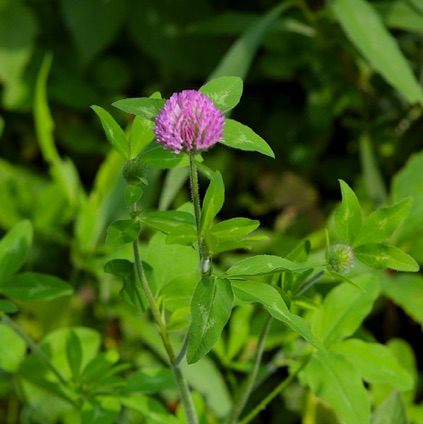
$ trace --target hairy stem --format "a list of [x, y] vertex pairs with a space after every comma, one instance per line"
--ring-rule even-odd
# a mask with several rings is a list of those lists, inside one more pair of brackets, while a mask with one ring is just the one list
[[253, 366], [245, 382], [244, 383], [240, 393], [237, 398], [231, 413], [226, 422], [226, 424], [233, 424], [237, 423], [241, 414], [250, 395], [253, 388], [261, 361], [262, 356], [264, 348], [265, 341], [272, 321], [272, 315], [267, 315], [264, 325], [260, 334], [256, 350]]
[[[184, 376], [180, 365], [182, 358], [180, 357], [176, 357], [164, 322], [161, 315], [160, 310], [156, 302], [153, 294], [151, 290], [143, 267], [138, 240], [133, 241], [133, 248], [136, 272], [149, 305], [154, 318], [158, 326], [161, 337], [170, 362], [170, 364], [172, 371], [175, 376], [182, 403], [185, 409], [188, 424], [198, 424], [198, 420], [187, 382]], [[136, 205], [133, 206], [133, 213], [136, 209]]]
[[191, 154], [190, 157], [189, 175], [190, 179], [190, 184], [192, 199], [193, 203], [197, 234], [198, 242], [198, 246], [200, 265], [202, 276], [209, 276], [211, 273], [211, 260], [206, 243], [201, 233], [201, 211], [199, 189], [198, 177], [198, 173], [193, 154]]
[[283, 381], [271, 392], [246, 416], [241, 420], [239, 424], [246, 424], [250, 422], [279, 394], [295, 379], [300, 371], [305, 367], [309, 360], [309, 356], [298, 368]]

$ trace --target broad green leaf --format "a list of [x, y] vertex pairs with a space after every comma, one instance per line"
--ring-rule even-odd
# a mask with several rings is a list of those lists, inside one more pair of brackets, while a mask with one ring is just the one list
[[152, 142], [142, 153], [139, 158], [146, 164], [153, 167], [164, 169], [179, 167], [186, 167], [189, 163], [189, 159], [187, 155], [183, 153], [179, 154], [176, 154], [172, 151], [164, 148], [163, 146], [156, 142]]
[[33, 233], [31, 222], [26, 220], [20, 222], [7, 232], [0, 242], [0, 283], [7, 278], [19, 270], [25, 261], [27, 253], [32, 243]]
[[371, 424], [388, 424], [392, 423], [399, 424], [408, 424], [408, 421], [404, 405], [399, 392], [393, 391], [389, 397], [376, 409], [372, 416]]
[[381, 285], [382, 293], [384, 294], [396, 304], [400, 306], [404, 311], [423, 327], [423, 278], [421, 275], [401, 274], [392, 278], [384, 278]]
[[313, 268], [313, 264], [303, 263], [296, 263], [282, 257], [270, 255], [258, 255], [241, 260], [228, 269], [225, 274], [231, 278], [237, 277], [236, 278], [270, 274], [283, 272], [284, 271], [293, 271], [298, 272]]
[[258, 135], [250, 128], [238, 122], [231, 119], [226, 119], [224, 127], [223, 144], [230, 147], [246, 151], [254, 151], [274, 158], [275, 156], [270, 146], [267, 144], [265, 140]]
[[264, 15], [252, 23], [230, 48], [210, 76], [211, 79], [227, 75], [235, 75], [243, 79], [245, 78], [251, 65], [253, 59], [261, 43], [263, 38], [268, 30], [283, 11], [293, 6], [293, 2], [287, 2], [279, 4]]
[[388, 383], [399, 390], [403, 391], [411, 389], [413, 385], [413, 380], [411, 376], [399, 363], [389, 348], [384, 345], [376, 343], [368, 343], [362, 340], [356, 339], [348, 339], [333, 345], [330, 349], [341, 353], [358, 369], [363, 379], [370, 383]]
[[97, 395], [99, 396], [91, 396], [86, 399], [81, 409], [81, 424], [114, 424], [119, 415], [121, 407], [120, 400], [115, 396]]
[[307, 382], [314, 394], [331, 404], [342, 420], [346, 424], [362, 424], [370, 422], [370, 405], [368, 395], [360, 376], [355, 367], [342, 355], [335, 352], [330, 352], [318, 351], [314, 355], [303, 371]]
[[225, 187], [224, 188], [223, 180], [220, 173], [218, 171], [214, 171], [202, 163], [198, 161], [194, 161], [197, 167], [201, 174], [205, 175], [209, 180], [214, 182], [218, 187], [220, 190], [224, 191]]
[[123, 389], [123, 393], [131, 393], [140, 392], [148, 394], [160, 393], [164, 390], [174, 388], [176, 384], [175, 378], [172, 372], [169, 368], [143, 368], [131, 374], [127, 377], [127, 384]]
[[419, 266], [413, 258], [401, 250], [393, 246], [380, 243], [370, 243], [358, 247], [354, 249], [354, 253], [357, 259], [368, 266], [377, 269], [381, 269], [390, 268], [399, 271], [415, 272], [419, 271]]
[[128, 208], [140, 200], [143, 194], [143, 189], [138, 185], [130, 185], [125, 188], [124, 199], [125, 197], [125, 203]]
[[132, 123], [130, 139], [130, 157], [135, 158], [154, 138], [153, 127], [153, 123], [149, 120], [140, 116], [136, 116]]
[[404, 219], [408, 212], [412, 203], [412, 198], [407, 198], [390, 207], [381, 208], [370, 214], [364, 222], [358, 235], [354, 243], [354, 247], [370, 243], [381, 243], [387, 240]]
[[331, 290], [325, 299], [320, 309], [314, 313], [311, 319], [311, 327], [314, 335], [324, 343], [326, 347], [329, 347], [338, 340], [349, 336], [356, 331], [372, 309], [373, 305], [379, 294], [380, 274], [370, 273], [354, 279], [355, 283], [362, 287], [365, 291], [360, 290], [353, 286], [347, 283], [342, 283]]
[[259, 221], [246, 218], [232, 218], [218, 223], [209, 230], [215, 237], [229, 239], [237, 240], [241, 239], [245, 237], [256, 229], [260, 225]]
[[233, 290], [236, 297], [243, 302], [254, 303], [261, 303], [273, 317], [284, 323], [295, 332], [301, 336], [310, 343], [317, 347], [319, 347], [310, 329], [304, 319], [290, 312], [282, 298], [276, 289], [267, 284], [248, 281], [240, 281], [234, 280], [232, 283]]
[[191, 324], [188, 334], [188, 342], [187, 359], [188, 363], [195, 363], [208, 353], [218, 340], [231, 314], [233, 302], [233, 294], [231, 284], [226, 278], [207, 277], [203, 277], [199, 282], [194, 292], [191, 303]]
[[393, 86], [404, 96], [409, 103], [422, 102], [423, 98], [422, 88], [413, 73], [410, 66], [398, 46], [394, 37], [390, 34], [381, 21], [380, 17], [368, 2], [364, 0], [332, 0], [332, 7], [337, 18], [350, 40], [373, 67]]
[[202, 235], [209, 229], [212, 224], [213, 220], [221, 209], [224, 203], [224, 191], [220, 187], [224, 187], [223, 180], [221, 174], [216, 170], [217, 176], [218, 175], [220, 180], [222, 180], [221, 184], [217, 184], [212, 181], [211, 180], [203, 200], [202, 210], [201, 215], [201, 223], [200, 225]]
[[[61, 0], [61, 8], [66, 28], [70, 33], [76, 45], [83, 63], [86, 64], [90, 61], [116, 39], [115, 38], [123, 22], [126, 15], [126, 3], [119, 0], [109, 0], [105, 2], [101, 0], [91, 0], [87, 2], [84, 0]], [[93, 22], [98, 22], [98, 25], [93, 25]]]
[[3, 313], [11, 314], [17, 312], [18, 310], [17, 306], [13, 303], [9, 301], [4, 299], [0, 299], [0, 313], [5, 312]]
[[76, 332], [71, 329], [68, 335], [66, 343], [66, 349], [67, 357], [70, 369], [71, 369], [74, 376], [78, 376], [80, 372], [81, 368], [82, 358], [82, 349], [81, 342]]
[[140, 311], [145, 311], [147, 307], [148, 303], [144, 293], [141, 289], [141, 287], [135, 275], [134, 264], [128, 260], [118, 259], [114, 259], [105, 264], [104, 271], [122, 279], [124, 284], [122, 289], [120, 292], [121, 297], [125, 299], [129, 303], [134, 306]]
[[3, 346], [0, 350], [0, 369], [9, 373], [13, 373], [17, 372], [21, 363], [25, 356], [27, 347], [25, 343], [19, 335], [11, 328], [7, 325], [0, 322], [0, 346]]
[[135, 395], [131, 396], [127, 396], [120, 399], [123, 405], [127, 408], [140, 412], [149, 424], [180, 424], [176, 417], [168, 412], [165, 407], [160, 404], [157, 400], [144, 396], [138, 396]]
[[189, 225], [193, 227], [195, 226], [195, 222], [194, 217], [191, 213], [183, 211], [159, 211], [157, 212], [153, 212], [146, 216], [141, 219], [143, 224], [168, 234], [173, 230], [181, 225]]
[[125, 244], [135, 241], [138, 237], [140, 230], [140, 224], [139, 220], [135, 219], [130, 220], [119, 220], [112, 223], [108, 228], [106, 240], [106, 244], [112, 247], [119, 247]]
[[169, 234], [166, 238], [166, 242], [170, 244], [178, 244], [182, 245], [187, 246], [191, 245], [196, 242], [198, 238], [196, 229], [191, 225], [186, 224], [182, 224], [171, 230]]
[[94, 105], [91, 107], [98, 116], [99, 117], [107, 138], [110, 143], [116, 150], [125, 160], [129, 159], [130, 154], [129, 149], [129, 145], [124, 132], [114, 119], [109, 112], [98, 106]]
[[112, 105], [121, 110], [130, 114], [140, 116], [148, 120], [155, 121], [156, 116], [160, 111], [163, 107], [166, 101], [165, 99], [142, 97], [144, 98], [132, 98], [119, 100], [113, 103]]
[[199, 275], [186, 273], [170, 279], [162, 288], [159, 293], [160, 300], [163, 304], [163, 306], [166, 310], [174, 312], [180, 309], [189, 307], [193, 293], [197, 284], [198, 284]]
[[354, 192], [344, 181], [339, 180], [342, 194], [342, 201], [335, 213], [335, 224], [341, 240], [347, 244], [352, 245], [360, 231], [362, 223], [362, 211], [358, 200]]
[[73, 289], [69, 284], [57, 277], [45, 274], [30, 272], [25, 272], [14, 275], [0, 282], [0, 293], [17, 300], [49, 300], [64, 296], [72, 295]]
[[211, 99], [218, 109], [219, 108], [224, 113], [235, 107], [239, 102], [242, 95], [243, 87], [243, 82], [241, 78], [234, 76], [218, 77], [210, 81], [201, 87], [199, 90], [201, 92]]

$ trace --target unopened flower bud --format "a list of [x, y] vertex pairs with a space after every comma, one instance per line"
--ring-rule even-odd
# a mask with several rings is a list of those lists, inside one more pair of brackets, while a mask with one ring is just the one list
[[352, 270], [354, 266], [355, 259], [352, 248], [346, 244], [335, 244], [330, 247], [329, 252], [329, 265], [328, 263], [329, 270], [334, 271], [340, 274], [345, 274]]
[[147, 181], [145, 179], [146, 170], [144, 165], [139, 159], [135, 158], [133, 159], [129, 159], [125, 164], [122, 172], [124, 178], [129, 185], [135, 185], [139, 184], [143, 185], [147, 185]]

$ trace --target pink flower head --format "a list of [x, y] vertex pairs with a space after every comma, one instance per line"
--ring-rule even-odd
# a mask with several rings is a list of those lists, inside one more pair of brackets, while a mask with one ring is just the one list
[[205, 149], [222, 140], [224, 122], [224, 118], [221, 112], [207, 96], [198, 91], [192, 90], [185, 90], [179, 93], [175, 93], [168, 99], [163, 108], [156, 117], [156, 124], [153, 130], [156, 136], [157, 141], [163, 144], [165, 148], [169, 149], [178, 154], [183, 150], [190, 151], [197, 151]]

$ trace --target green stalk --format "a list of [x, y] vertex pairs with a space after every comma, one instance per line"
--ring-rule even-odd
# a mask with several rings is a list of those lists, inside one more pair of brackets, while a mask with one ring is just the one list
[[[185, 409], [188, 424], [198, 424], [198, 420], [187, 382], [182, 372], [180, 364], [182, 358], [176, 357], [172, 346], [170, 340], [165, 324], [162, 319], [160, 311], [149, 285], [144, 269], [141, 258], [141, 254], [138, 242], [138, 238], [133, 243], [133, 248], [136, 272], [147, 299], [154, 318], [159, 328], [160, 335], [162, 339], [165, 349], [169, 358], [171, 369], [175, 376], [182, 403]], [[133, 205], [132, 213], [136, 211], [136, 205]]]
[[296, 378], [299, 373], [306, 365], [308, 362], [309, 356], [293, 373], [282, 382], [270, 393], [245, 417], [238, 424], [246, 424], [250, 422], [280, 393]]
[[198, 242], [198, 246], [200, 266], [201, 272], [203, 277], [211, 275], [211, 260], [207, 245], [201, 233], [201, 209], [199, 191], [198, 173], [196, 164], [194, 158], [194, 154], [190, 154], [190, 164], [189, 168], [190, 184], [192, 198], [194, 209], [195, 220], [197, 233]]
[[[40, 347], [12, 320], [6, 315], [2, 315], [2, 322], [4, 323], [14, 330], [25, 342], [34, 354], [51, 370], [61, 383], [64, 387], [68, 387], [69, 383], [63, 376], [50, 359]], [[61, 393], [70, 403], [78, 409], [80, 408], [80, 404], [73, 399], [69, 397], [64, 393]]]
[[264, 348], [265, 341], [272, 321], [272, 316], [268, 315], [265, 322], [260, 335], [257, 346], [252, 370], [251, 371], [243, 385], [243, 387], [238, 397], [237, 398], [231, 413], [226, 422], [226, 424], [234, 424], [238, 422], [239, 417], [241, 414], [250, 395], [253, 388], [261, 361]]

